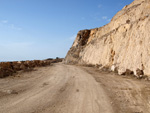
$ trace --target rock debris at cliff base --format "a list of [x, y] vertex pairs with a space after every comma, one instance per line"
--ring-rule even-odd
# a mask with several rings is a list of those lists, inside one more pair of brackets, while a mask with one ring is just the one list
[[71, 48], [66, 56], [65, 61], [67, 63], [73, 63], [92, 65], [102, 65], [103, 67], [107, 67], [111, 69], [113, 71], [117, 69], [118, 74], [122, 75], [120, 74], [128, 73], [129, 69], [135, 76], [139, 77], [145, 75], [150, 76], [150, 22], [150, 1], [148, 0], [136, 0], [131, 3], [131, 4], [126, 6], [113, 17], [110, 23], [102, 27], [89, 30], [80, 30]]

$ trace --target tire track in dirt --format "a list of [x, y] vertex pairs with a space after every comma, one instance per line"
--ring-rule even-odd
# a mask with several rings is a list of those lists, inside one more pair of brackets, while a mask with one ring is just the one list
[[49, 67], [37, 68], [37, 71], [26, 73], [21, 74], [20, 77], [9, 77], [4, 79], [0, 79], [0, 113], [149, 113], [150, 111], [150, 95], [149, 97], [150, 91], [150, 83], [145, 81], [141, 81], [134, 79], [129, 78], [131, 77], [124, 77], [113, 74], [114, 73], [100, 72], [93, 68], [83, 67], [79, 66], [67, 65], [60, 63], [54, 65]]

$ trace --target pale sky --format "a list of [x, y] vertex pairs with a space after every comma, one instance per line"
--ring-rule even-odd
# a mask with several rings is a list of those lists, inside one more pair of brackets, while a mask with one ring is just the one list
[[41, 59], [60, 57], [65, 57], [66, 53], [70, 48], [75, 38], [77, 33], [79, 30], [95, 28], [100, 27], [108, 23], [114, 15], [126, 5], [131, 3], [134, 0], [0, 0], [0, 57], [0, 61], [28, 60]]

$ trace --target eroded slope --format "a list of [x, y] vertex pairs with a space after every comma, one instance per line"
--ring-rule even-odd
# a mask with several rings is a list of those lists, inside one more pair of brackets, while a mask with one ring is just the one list
[[[135, 0], [135, 1], [130, 4], [131, 5], [126, 6], [119, 12], [113, 17], [110, 23], [102, 27], [94, 29], [89, 30], [85, 30], [79, 31], [79, 32], [74, 43], [72, 47], [68, 53], [65, 59], [66, 64], [67, 63], [78, 63], [83, 64], [102, 65], [103, 67], [107, 67], [113, 69], [111, 70], [116, 70], [117, 68], [118, 73], [121, 74], [125, 73], [127, 70], [131, 70], [136, 76], [139, 76], [143, 74], [150, 76], [150, 59], [149, 61], [150, 53], [150, 16], [149, 17], [150, 9], [150, 1], [148, 0]], [[86, 34], [87, 32], [87, 35], [83, 35]]]

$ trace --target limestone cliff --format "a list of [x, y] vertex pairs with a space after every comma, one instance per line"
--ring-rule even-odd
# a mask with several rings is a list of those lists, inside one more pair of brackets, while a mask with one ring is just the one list
[[113, 17], [110, 23], [102, 27], [94, 29], [88, 30], [83, 30], [78, 33], [76, 38], [71, 48], [66, 56], [65, 61], [67, 63], [78, 63], [83, 64], [102, 65], [103, 67], [107, 67], [112, 69], [113, 70], [117, 69], [118, 73], [122, 74], [129, 70], [133, 71], [135, 75], [139, 75], [144, 74], [150, 76], [150, 15], [150, 0], [135, 0], [135, 1], [130, 4], [131, 5], [126, 6]]

